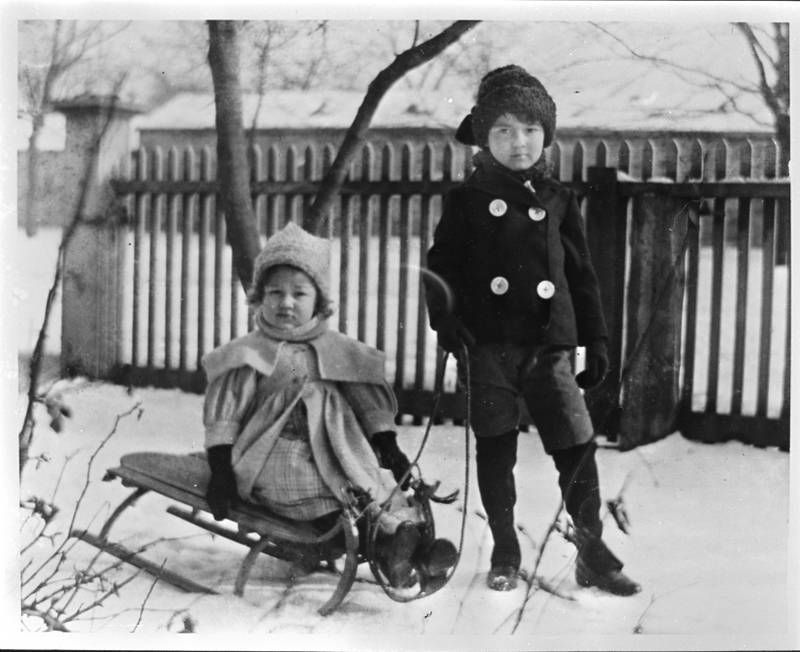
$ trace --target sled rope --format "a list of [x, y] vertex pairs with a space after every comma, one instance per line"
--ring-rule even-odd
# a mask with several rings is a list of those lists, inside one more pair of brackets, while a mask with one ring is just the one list
[[[471, 379], [468, 349], [462, 340], [460, 356], [463, 361], [465, 388], [465, 411], [464, 430], [465, 434], [464, 501], [456, 559], [443, 581], [435, 583], [435, 588], [428, 590], [422, 589], [412, 596], [403, 596], [396, 589], [385, 582], [376, 561], [375, 546], [377, 535], [377, 518], [368, 520], [367, 556], [371, 571], [386, 595], [396, 602], [410, 602], [431, 595], [447, 584], [455, 572], [461, 557], [465, 535], [469, 487], [469, 434], [471, 418]], [[381, 507], [382, 512], [386, 510], [395, 494], [410, 475], [411, 468], [415, 467], [419, 470], [418, 461], [425, 447], [438, 411], [443, 389], [446, 366], [450, 353], [446, 351], [442, 363], [440, 372], [436, 379], [434, 399], [423, 437], [416, 455], [405, 473]], [[423, 498], [423, 506], [427, 516], [431, 517], [429, 501], [435, 498], [430, 495]], [[446, 500], [439, 502], [451, 502]]]

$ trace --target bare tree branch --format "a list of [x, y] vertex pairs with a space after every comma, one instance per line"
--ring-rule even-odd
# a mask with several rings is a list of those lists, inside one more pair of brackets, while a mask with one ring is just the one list
[[328, 211], [346, 176], [349, 164], [363, 142], [367, 130], [382, 98], [395, 82], [412, 69], [432, 59], [457, 40], [465, 33], [477, 25], [480, 21], [457, 21], [432, 38], [398, 55], [392, 63], [378, 74], [369, 85], [367, 92], [329, 170], [325, 174], [313, 203], [304, 218], [304, 227], [311, 232], [317, 231], [327, 216]]
[[714, 81], [720, 84], [727, 84], [743, 92], [751, 93], [758, 92], [757, 88], [747, 84], [743, 84], [734, 80], [718, 76], [699, 66], [687, 66], [671, 60], [662, 57], [644, 54], [634, 49], [630, 46], [620, 37], [616, 35], [606, 28], [599, 24], [590, 21], [590, 24], [620, 45], [632, 58], [691, 74]]
[[[68, 531], [72, 531], [79, 508], [88, 488], [90, 481], [90, 474], [92, 465], [98, 453], [106, 444], [117, 431], [118, 426], [122, 419], [140, 410], [142, 402], [138, 402], [126, 411], [116, 416], [115, 421], [111, 430], [104, 438], [95, 450], [91, 456], [87, 466], [86, 478], [71, 516]], [[25, 582], [31, 581], [43, 569], [63, 550], [67, 540], [66, 538], [54, 551], [39, 567], [39, 568], [27, 577]]]
[[[757, 38], [748, 24], [744, 23], [735, 23], [735, 25], [744, 35], [749, 47], [759, 75], [759, 86], [763, 97], [773, 113], [777, 115], [780, 111], [780, 107], [773, 91], [768, 82], [764, 65], [762, 59], [765, 53]], [[765, 57], [770, 61], [769, 57]]]

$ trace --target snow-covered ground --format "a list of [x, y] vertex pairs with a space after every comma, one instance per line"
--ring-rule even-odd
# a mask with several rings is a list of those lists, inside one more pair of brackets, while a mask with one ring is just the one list
[[[721, 445], [695, 444], [676, 433], [656, 443], [627, 453], [605, 448], [598, 453], [604, 498], [613, 498], [622, 488], [632, 526], [627, 536], [607, 517], [607, 540], [645, 590], [635, 597], [620, 598], [577, 587], [573, 577], [574, 548], [559, 536], [549, 539], [538, 573], [558, 586], [571, 600], [536, 590], [525, 605], [525, 585], [507, 594], [491, 592], [484, 585], [491, 545], [471, 469], [465, 542], [461, 561], [449, 585], [433, 596], [407, 604], [395, 603], [384, 595], [363, 566], [360, 578], [338, 611], [325, 618], [315, 612], [331, 592], [336, 579], [321, 573], [289, 581], [289, 564], [265, 556], [258, 561], [242, 598], [231, 594], [243, 546], [217, 538], [164, 512], [171, 501], [156, 495], [145, 496], [116, 523], [113, 538], [132, 547], [165, 538], [146, 552], [149, 558], [220, 591], [220, 595], [186, 594], [165, 584], [152, 587], [152, 577], [139, 576], [101, 609], [70, 626], [93, 635], [80, 639], [101, 646], [137, 646], [180, 630], [189, 618], [199, 641], [178, 640], [178, 645], [216, 645], [235, 638], [235, 647], [353, 649], [454, 649], [645, 648], [708, 647], [721, 649], [797, 647], [796, 579], [788, 579], [797, 554], [789, 554], [789, 455], [774, 449], [763, 450], [732, 442]], [[131, 451], [188, 452], [202, 448], [201, 397], [172, 390], [144, 389], [129, 394], [121, 387], [77, 380], [63, 385], [63, 396], [74, 412], [64, 433], [50, 432], [42, 413], [33, 455], [47, 454], [48, 462], [27, 466], [20, 496], [52, 499], [62, 509], [49, 532], [64, 532], [88, 477], [88, 488], [74, 523], [97, 531], [108, 513], [131, 491], [117, 482], [103, 483], [103, 471]], [[517, 474], [519, 487], [518, 522], [523, 530], [524, 566], [529, 569], [559, 502], [555, 473], [534, 432], [522, 436]], [[464, 433], [457, 425], [436, 425], [420, 462], [427, 480], [442, 479], [444, 490], [463, 489]], [[438, 534], [458, 539], [463, 499], [450, 506], [436, 506]], [[68, 570], [72, 573], [89, 563], [96, 549], [80, 541], [70, 548]], [[87, 463], [102, 439], [110, 432], [117, 416], [140, 402], [142, 415], [123, 418], [116, 433], [98, 453], [87, 476]], [[415, 451], [424, 427], [407, 425], [399, 428], [405, 450]], [[39, 541], [23, 558], [41, 560], [53, 548], [50, 540]], [[128, 567], [110, 575], [119, 582], [132, 573]], [[518, 609], [525, 609], [518, 629], [511, 634]], [[50, 634], [45, 644], [60, 643], [58, 635]], [[43, 640], [24, 633], [20, 641]], [[29, 528], [23, 528], [23, 544], [29, 540]], [[37, 623], [23, 618], [23, 630]]]
[[[759, 449], [732, 442], [712, 446], [692, 442], [675, 433], [656, 443], [626, 453], [605, 447], [599, 454], [603, 496], [608, 500], [623, 490], [632, 528], [627, 536], [607, 517], [607, 540], [645, 590], [635, 597], [620, 598], [577, 587], [573, 579], [574, 550], [560, 535], [549, 539], [538, 572], [572, 600], [535, 590], [526, 602], [525, 585], [505, 595], [484, 587], [491, 543], [470, 467], [465, 543], [461, 561], [450, 583], [434, 596], [407, 604], [391, 602], [362, 566], [358, 581], [337, 612], [323, 619], [317, 612], [336, 584], [332, 575], [316, 574], [290, 581], [288, 564], [262, 555], [241, 599], [231, 592], [244, 547], [209, 534], [166, 513], [170, 501], [155, 495], [143, 497], [115, 526], [112, 538], [133, 547], [158, 540], [145, 555], [220, 592], [213, 596], [184, 593], [142, 574], [81, 620], [69, 624], [75, 635], [33, 634], [37, 621], [18, 617], [20, 568], [31, 561], [28, 572], [44, 560], [68, 529], [76, 500], [86, 487], [74, 527], [97, 531], [109, 512], [131, 491], [118, 482], [102, 483], [103, 472], [128, 451], [188, 452], [202, 448], [201, 396], [171, 390], [139, 389], [130, 394], [122, 387], [78, 380], [56, 384], [73, 413], [61, 435], [49, 430], [43, 409], [39, 412], [33, 456], [43, 457], [28, 464], [19, 490], [22, 501], [37, 496], [57, 504], [60, 511], [47, 531], [56, 537], [38, 541], [18, 559], [17, 550], [31, 541], [31, 520], [16, 540], [17, 525], [10, 527], [4, 550], [4, 644], [19, 647], [333, 649], [798, 649], [798, 558], [797, 501], [790, 501], [790, 455], [774, 449]], [[522, 436], [517, 471], [524, 568], [530, 569], [559, 502], [554, 468], [534, 432]], [[52, 257], [21, 248], [3, 262], [9, 309], [3, 332], [25, 352], [37, 332]], [[443, 480], [443, 491], [461, 488], [461, 499], [451, 506], [436, 506], [437, 533], [457, 540], [464, 506], [464, 432], [455, 425], [437, 425], [420, 461], [425, 478]], [[7, 444], [20, 425], [24, 399], [14, 382], [5, 412]], [[89, 545], [72, 541], [64, 570], [72, 575], [86, 567], [97, 551]], [[9, 523], [17, 524], [15, 454], [5, 458]], [[140, 403], [141, 417], [127, 416], [87, 469], [89, 460], [120, 414]], [[408, 453], [415, 452], [424, 427], [400, 426], [401, 443]], [[49, 353], [57, 352], [58, 320], [51, 326]], [[134, 572], [126, 566], [108, 577], [121, 583]], [[175, 637], [189, 623], [196, 636]], [[4, 353], [3, 375], [11, 376]], [[520, 625], [511, 632], [521, 608]]]

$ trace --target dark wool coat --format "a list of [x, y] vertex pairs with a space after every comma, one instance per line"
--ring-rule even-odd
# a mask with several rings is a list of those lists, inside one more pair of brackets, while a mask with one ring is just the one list
[[[428, 269], [435, 274], [426, 278], [426, 295], [432, 328], [448, 309], [448, 300], [441, 279], [452, 290], [453, 310], [480, 343], [499, 342], [576, 346], [607, 336], [596, 275], [591, 262], [576, 194], [555, 180], [535, 175], [532, 182], [535, 194], [524, 185], [524, 176], [500, 165], [485, 151], [475, 157], [476, 168], [463, 184], [450, 191], [445, 198], [443, 212], [427, 257]], [[553, 284], [549, 287], [540, 285], [544, 280]], [[544, 290], [542, 298], [536, 289]], [[548, 299], [548, 290], [555, 290]]]

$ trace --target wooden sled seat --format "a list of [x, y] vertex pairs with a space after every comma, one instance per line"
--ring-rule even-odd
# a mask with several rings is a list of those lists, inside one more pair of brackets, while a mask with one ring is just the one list
[[323, 533], [309, 523], [279, 516], [260, 506], [241, 501], [229, 511], [229, 520], [235, 523], [236, 529], [210, 518], [210, 509], [204, 497], [210, 472], [204, 453], [182, 455], [151, 452], [140, 452], [124, 455], [120, 460], [120, 464], [107, 470], [104, 480], [121, 479], [122, 485], [136, 488], [112, 513], [96, 536], [84, 530], [74, 530], [71, 535], [152, 573], [183, 590], [216, 593], [211, 589], [195, 583], [189, 579], [160, 567], [118, 544], [109, 541], [108, 535], [114, 522], [143, 495], [151, 491], [176, 501], [188, 507], [170, 506], [167, 512], [215, 534], [247, 546], [249, 550], [242, 562], [236, 580], [234, 592], [241, 595], [253, 564], [261, 553], [313, 567], [322, 561], [335, 570], [334, 561], [344, 555], [344, 566], [333, 594], [318, 611], [324, 616], [335, 610], [350, 590], [360, 563], [358, 533], [353, 516], [344, 509], [335, 526]]

